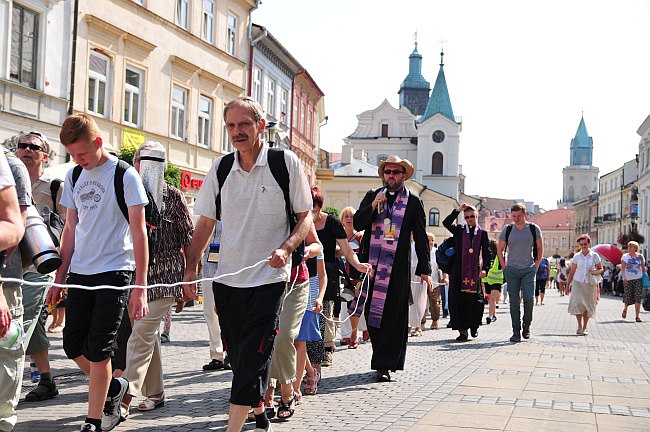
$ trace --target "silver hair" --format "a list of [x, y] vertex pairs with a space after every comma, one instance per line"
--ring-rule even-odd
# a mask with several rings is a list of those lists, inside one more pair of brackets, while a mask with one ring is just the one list
[[253, 99], [249, 97], [237, 97], [228, 103], [225, 107], [223, 112], [224, 122], [226, 117], [227, 111], [231, 108], [238, 107], [246, 109], [250, 111], [254, 118], [257, 124], [263, 119], [263, 110], [261, 106], [258, 102]]

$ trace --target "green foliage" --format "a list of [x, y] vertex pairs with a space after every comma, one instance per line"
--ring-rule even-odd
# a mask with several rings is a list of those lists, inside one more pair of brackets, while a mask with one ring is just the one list
[[340, 217], [339, 212], [339, 210], [333, 207], [327, 206], [324, 209], [323, 207], [323, 212], [324, 212], [330, 215], [334, 216], [338, 218]]
[[[170, 162], [168, 162], [164, 175], [164, 180], [169, 184], [177, 188], [180, 188], [181, 170], [174, 165]], [[118, 154], [118, 158], [124, 160], [133, 166], [133, 160], [134, 154], [137, 149], [136, 145], [128, 144], [123, 144], [123, 145]]]

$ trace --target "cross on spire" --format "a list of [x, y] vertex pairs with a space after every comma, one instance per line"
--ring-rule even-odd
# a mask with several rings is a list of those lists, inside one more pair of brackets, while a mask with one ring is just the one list
[[444, 46], [447, 42], [447, 40], [442, 37], [441, 37], [439, 41], [438, 41], [441, 47], [441, 51], [440, 53], [441, 57], [441, 61], [440, 66], [444, 66]]
[[418, 36], [417, 27], [414, 34], [414, 42], [416, 48], [418, 44]]

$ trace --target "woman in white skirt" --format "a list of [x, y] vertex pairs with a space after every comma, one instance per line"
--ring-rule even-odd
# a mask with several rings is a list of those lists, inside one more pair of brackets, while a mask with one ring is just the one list
[[595, 315], [597, 303], [597, 298], [598, 284], [602, 279], [601, 275], [604, 270], [601, 263], [600, 257], [590, 249], [590, 237], [584, 233], [578, 239], [578, 243], [581, 251], [575, 255], [572, 261], [571, 270], [567, 279], [567, 290], [570, 295], [570, 299], [568, 307], [568, 313], [576, 316], [578, 327], [576, 335], [588, 335], [588, 329], [587, 327], [589, 319]]

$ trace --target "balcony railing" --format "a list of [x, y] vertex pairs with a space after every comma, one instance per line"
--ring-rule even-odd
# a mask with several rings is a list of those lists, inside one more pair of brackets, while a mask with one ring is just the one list
[[617, 219], [617, 215], [614, 213], [608, 213], [603, 216], [603, 221], [606, 222], [615, 222]]
[[602, 224], [603, 222], [603, 216], [598, 216], [594, 217], [594, 224]]

